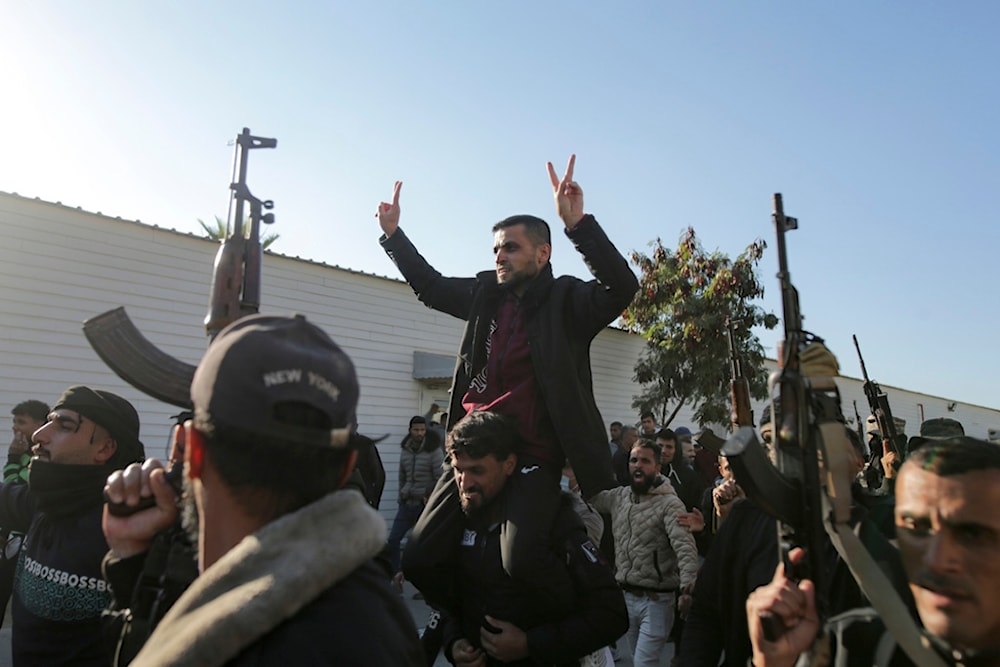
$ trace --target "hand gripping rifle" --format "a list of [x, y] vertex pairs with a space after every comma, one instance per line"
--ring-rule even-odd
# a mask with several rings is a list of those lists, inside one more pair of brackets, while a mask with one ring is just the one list
[[[792, 284], [788, 268], [785, 239], [785, 231], [797, 229], [797, 219], [784, 215], [781, 195], [775, 193], [773, 219], [777, 237], [778, 273], [783, 305], [784, 340], [779, 349], [779, 370], [770, 376], [770, 386], [778, 389], [780, 413], [774, 412], [773, 465], [758, 442], [752, 428], [742, 427], [722, 450], [730, 458], [738, 481], [747, 494], [778, 520], [780, 552], [788, 573], [794, 579], [810, 578], [815, 584], [817, 609], [823, 619], [827, 610], [827, 573], [822, 560], [826, 545], [820, 489], [819, 453], [822, 447], [822, 429], [829, 423], [843, 423], [836, 386], [830, 377], [806, 377], [802, 369], [802, 355], [811, 345], [821, 344], [822, 340], [803, 330], [797, 290]], [[778, 638], [784, 631], [777, 616], [764, 619], [765, 632], [769, 638]], [[806, 557], [796, 565], [791, 564], [788, 555], [794, 546], [805, 549]]]
[[[849, 456], [850, 446], [834, 377], [838, 371], [836, 361], [821, 339], [803, 329], [797, 291], [790, 281], [784, 233], [798, 228], [797, 220], [784, 214], [781, 194], [773, 195], [773, 219], [776, 232], [785, 339], [779, 347], [779, 368], [768, 380], [773, 394], [776, 387], [780, 398], [780, 414], [773, 410], [774, 432], [773, 465], [752, 428], [744, 426], [726, 442], [722, 450], [729, 459], [739, 484], [762, 508], [777, 519], [780, 555], [790, 579], [810, 578], [815, 584], [816, 608], [821, 621], [829, 615], [829, 578], [824, 556], [828, 545], [832, 543], [896, 640], [915, 663], [922, 665], [942, 665], [921, 643], [920, 634], [890, 582], [852, 531], [849, 524], [851, 503]], [[827, 635], [822, 629], [811, 651], [812, 664], [827, 664], [829, 644]], [[773, 616], [761, 619], [766, 639], [773, 641], [786, 631], [778, 618]], [[796, 546], [805, 549], [805, 558], [796, 565], [791, 564], [787, 554]]]
[[[872, 414], [875, 418], [878, 425], [880, 436], [883, 441], [888, 440], [888, 447], [900, 457], [905, 459], [906, 453], [905, 441], [901, 442], [895, 426], [895, 421], [892, 415], [887, 396], [876, 382], [872, 381], [869, 377], [856, 335], [851, 335], [858, 355], [864, 381], [863, 388]], [[880, 446], [877, 451], [872, 451], [873, 458], [879, 458], [882, 454]]]
[[[272, 201], [261, 201], [251, 194], [246, 183], [248, 152], [256, 148], [274, 148], [277, 140], [252, 136], [246, 127], [236, 140], [236, 152], [229, 213], [232, 232], [223, 241], [215, 259], [209, 309], [205, 324], [208, 335], [213, 338], [224, 327], [242, 316], [258, 312], [260, 297], [262, 250], [259, 237], [259, 224], [273, 222], [273, 213], [262, 214], [262, 209], [272, 209]], [[84, 334], [99, 357], [121, 378], [144, 393], [163, 402], [190, 410], [190, 386], [196, 367], [164, 353], [140, 333], [122, 306], [84, 321]], [[249, 236], [244, 229], [244, 209], [249, 203]]]
[[754, 427], [754, 420], [750, 396], [750, 388], [748, 380], [744, 373], [742, 361], [738, 355], [735, 337], [735, 330], [738, 323], [726, 319], [726, 331], [730, 360], [731, 379], [730, 383], [731, 405], [731, 416], [732, 431], [736, 432], [740, 427], [747, 426]]

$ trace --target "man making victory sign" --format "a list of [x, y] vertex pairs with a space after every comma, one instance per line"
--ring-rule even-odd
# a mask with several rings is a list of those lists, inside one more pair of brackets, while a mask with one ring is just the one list
[[[592, 339], [626, 309], [639, 285], [632, 271], [591, 214], [584, 214], [583, 191], [573, 179], [575, 156], [571, 157], [561, 180], [550, 162], [547, 167], [564, 233], [579, 251], [595, 279], [587, 281], [571, 276], [554, 277], [549, 259], [552, 251], [549, 225], [538, 217], [522, 214], [506, 218], [493, 225], [495, 268], [470, 278], [443, 277], [419, 253], [399, 225], [401, 182], [396, 182], [391, 203], [381, 202], [376, 213], [383, 235], [379, 241], [423, 304], [466, 321], [453, 380], [448, 422], [454, 423], [473, 410], [496, 412], [514, 418], [518, 428], [517, 471], [512, 477], [501, 537], [503, 567], [511, 577], [557, 595], [568, 588], [562, 564], [548, 562], [552, 551], [547, 544], [558, 505], [560, 472], [565, 458], [570, 458], [585, 498], [615, 484], [601, 416], [593, 395], [589, 351]], [[440, 572], [452, 565], [461, 535], [461, 515], [458, 494], [449, 471], [441, 478], [423, 512], [403, 555], [403, 571], [432, 603], [436, 597], [451, 595]], [[462, 492], [474, 496], [475, 488]]]

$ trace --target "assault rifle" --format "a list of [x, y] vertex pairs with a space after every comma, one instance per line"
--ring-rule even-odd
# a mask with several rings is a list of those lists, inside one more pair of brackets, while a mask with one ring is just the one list
[[[863, 388], [872, 414], [876, 419], [882, 441], [888, 441], [888, 447], [900, 457], [905, 458], [906, 454], [906, 446], [905, 441], [901, 442], [895, 426], [895, 421], [892, 415], [887, 396], [876, 382], [870, 380], [856, 335], [851, 335], [858, 355], [864, 381]], [[877, 452], [873, 450], [872, 455], [874, 459], [881, 456], [881, 446]]]
[[726, 331], [730, 360], [731, 379], [730, 383], [731, 405], [731, 421], [733, 433], [743, 426], [754, 427], [754, 420], [750, 397], [750, 389], [749, 382], [743, 371], [742, 361], [737, 353], [735, 335], [735, 329], [738, 323], [726, 319]]
[[[272, 213], [262, 214], [262, 209], [270, 210], [274, 207], [271, 200], [262, 201], [251, 194], [246, 182], [249, 151], [258, 148], [275, 148], [276, 139], [251, 136], [248, 127], [236, 139], [237, 148], [234, 167], [234, 175], [238, 175], [230, 186], [232, 191], [229, 210], [229, 224], [232, 228], [232, 233], [224, 239], [217, 253], [214, 266], [208, 313], [205, 319], [205, 325], [208, 335], [213, 338], [226, 326], [240, 317], [258, 312], [260, 303], [262, 256], [262, 249], [259, 237], [260, 223], [272, 224], [275, 220]], [[249, 231], [244, 233], [244, 207], [246, 203], [250, 206]], [[232, 209], [235, 202], [235, 217]]]
[[[828, 593], [827, 573], [823, 560], [827, 545], [822, 492], [823, 486], [832, 487], [828, 478], [821, 481], [819, 462], [825, 438], [845, 438], [839, 393], [832, 377], [803, 373], [802, 358], [820, 350], [827, 354], [820, 338], [803, 330], [797, 290], [792, 283], [788, 267], [785, 238], [786, 231], [797, 229], [797, 220], [784, 214], [781, 194], [775, 194], [773, 201], [773, 220], [777, 236], [778, 272], [783, 308], [784, 339], [779, 348], [779, 369], [770, 376], [769, 385], [779, 393], [780, 414], [774, 414], [773, 464], [758, 441], [752, 428], [743, 427], [724, 446], [723, 453], [729, 458], [741, 487], [766, 511], [777, 519], [780, 554], [788, 573], [795, 579], [809, 578], [815, 585], [817, 609], [822, 619], [826, 616]], [[785, 631], [777, 617], [763, 619], [766, 635], [773, 640]], [[795, 546], [805, 549], [805, 558], [796, 565], [791, 564], [788, 554]]]
[[[790, 281], [785, 244], [785, 232], [797, 228], [797, 220], [784, 214], [781, 194], [774, 194], [773, 217], [776, 232], [785, 337], [778, 351], [779, 369], [768, 379], [773, 394], [776, 387], [780, 396], [780, 414], [774, 414], [774, 466], [750, 427], [743, 427], [727, 441], [722, 450], [730, 461], [739, 484], [763, 509], [777, 519], [780, 550], [786, 573], [792, 579], [810, 578], [815, 586], [816, 608], [822, 624], [829, 612], [829, 579], [824, 560], [828, 543], [833, 545], [896, 641], [917, 665], [943, 667], [941, 659], [922, 643], [920, 632], [896, 590], [850, 527], [851, 491], [850, 445], [834, 376], [838, 373], [836, 361], [821, 339], [803, 329], [797, 291]], [[821, 630], [810, 654], [814, 664], [827, 664], [829, 637]], [[776, 616], [761, 619], [764, 637], [772, 642], [786, 631]], [[797, 565], [791, 564], [788, 555], [792, 547], [803, 547], [806, 555]]]
[[[249, 129], [245, 128], [237, 137], [234, 164], [234, 179], [230, 186], [230, 225], [233, 231], [222, 242], [215, 261], [208, 314], [205, 319], [207, 334], [213, 338], [224, 327], [242, 316], [258, 312], [260, 297], [262, 250], [259, 238], [259, 223], [273, 223], [273, 213], [262, 214], [263, 209], [271, 210], [272, 201], [261, 201], [251, 194], [246, 182], [248, 151], [257, 148], [274, 148], [277, 140], [252, 136]], [[196, 366], [179, 360], [160, 350], [139, 332], [122, 306], [84, 321], [84, 334], [99, 357], [121, 378], [144, 393], [163, 402], [190, 410], [190, 386]], [[244, 210], [249, 203], [249, 235], [244, 228]]]

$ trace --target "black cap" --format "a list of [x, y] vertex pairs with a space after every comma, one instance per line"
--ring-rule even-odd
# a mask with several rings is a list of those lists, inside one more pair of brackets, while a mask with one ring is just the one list
[[[340, 448], [348, 445], [350, 433], [354, 425], [359, 393], [357, 376], [352, 361], [327, 334], [300, 315], [289, 317], [253, 315], [239, 320], [222, 330], [210, 346], [195, 372], [191, 389], [195, 427], [208, 433], [218, 428], [274, 439]], [[298, 426], [276, 418], [276, 410], [283, 404], [302, 404], [310, 406], [329, 417], [331, 429]]]
[[65, 408], [76, 412], [106, 429], [117, 444], [117, 453], [108, 461], [116, 464], [123, 464], [142, 461], [144, 457], [144, 448], [139, 438], [140, 423], [138, 413], [129, 401], [114, 393], [81, 385], [75, 385], [67, 389], [57, 401], [54, 410]]
[[908, 443], [908, 449], [912, 450], [916, 449], [933, 440], [943, 440], [964, 437], [965, 433], [964, 428], [959, 421], [949, 418], [942, 417], [930, 419], [923, 422], [920, 427], [918, 436], [911, 437]]

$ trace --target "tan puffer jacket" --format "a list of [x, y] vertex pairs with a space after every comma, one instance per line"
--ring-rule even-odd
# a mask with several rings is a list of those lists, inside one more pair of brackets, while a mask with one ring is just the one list
[[661, 591], [671, 591], [685, 588], [695, 580], [698, 564], [698, 555], [693, 536], [688, 529], [677, 524], [678, 515], [685, 512], [685, 508], [672, 486], [662, 475], [658, 475], [651, 490], [642, 496], [636, 496], [628, 486], [603, 491], [590, 498], [590, 504], [597, 510], [611, 515], [615, 549], [616, 579], [619, 583]]

